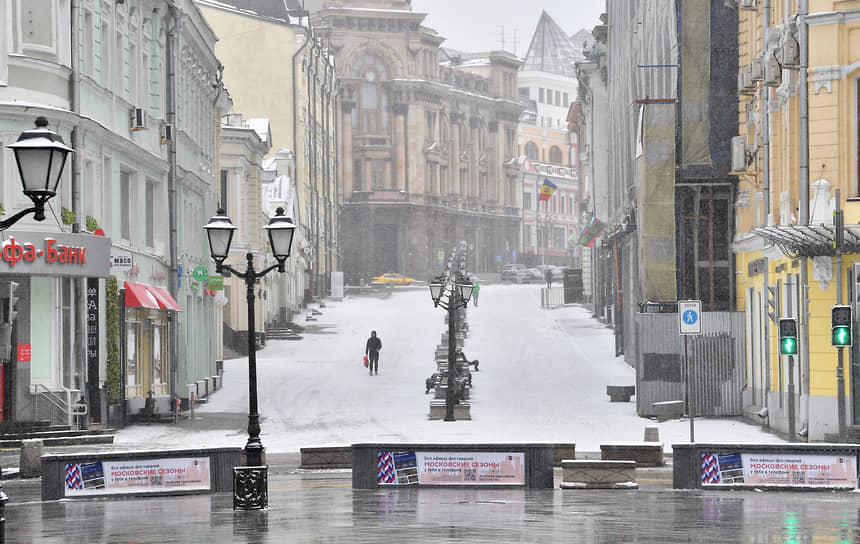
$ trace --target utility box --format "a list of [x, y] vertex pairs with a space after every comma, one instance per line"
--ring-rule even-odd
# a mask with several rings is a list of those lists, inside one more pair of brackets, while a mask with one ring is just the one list
[[581, 303], [583, 300], [582, 268], [563, 268], [563, 275], [564, 299], [564, 304]]

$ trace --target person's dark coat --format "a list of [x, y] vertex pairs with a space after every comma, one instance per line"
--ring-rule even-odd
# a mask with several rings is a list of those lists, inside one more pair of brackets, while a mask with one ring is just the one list
[[382, 344], [380, 338], [376, 336], [372, 336], [368, 338], [366, 345], [366, 354], [369, 355], [372, 353], [377, 353], [381, 350]]

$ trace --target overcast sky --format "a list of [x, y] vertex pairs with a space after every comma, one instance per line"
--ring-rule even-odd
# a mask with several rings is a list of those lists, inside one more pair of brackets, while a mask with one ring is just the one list
[[514, 30], [517, 38], [516, 54], [521, 56], [525, 54], [542, 11], [546, 12], [570, 35], [584, 28], [590, 30], [599, 23], [598, 17], [605, 9], [605, 2], [601, 0], [504, 0], [412, 0], [413, 11], [429, 13], [424, 24], [447, 38], [442, 46], [467, 51], [483, 51], [501, 49], [502, 26], [505, 34], [505, 50], [514, 52]]

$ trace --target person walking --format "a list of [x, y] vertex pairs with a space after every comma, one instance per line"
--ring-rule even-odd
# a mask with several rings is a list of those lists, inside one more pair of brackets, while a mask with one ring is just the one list
[[474, 306], [477, 308], [480, 288], [477, 278], [473, 282], [471, 296]]
[[378, 368], [379, 352], [382, 347], [381, 339], [377, 335], [375, 329], [371, 334], [366, 343], [366, 349], [365, 353], [369, 360], [368, 365], [370, 375], [378, 374]]
[[546, 268], [544, 275], [544, 277], [546, 284], [547, 289], [551, 289], [552, 279], [553, 279], [552, 272], [550, 268]]

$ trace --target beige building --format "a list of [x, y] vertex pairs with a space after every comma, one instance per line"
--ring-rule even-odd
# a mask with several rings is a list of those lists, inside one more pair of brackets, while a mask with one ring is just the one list
[[[223, 78], [233, 100], [234, 110], [250, 118], [270, 119], [272, 139], [267, 156], [272, 158], [280, 152], [292, 151], [291, 171], [286, 174], [295, 186], [296, 194], [293, 219], [299, 228], [293, 253], [289, 260], [294, 263], [292, 274], [300, 275], [304, 287], [300, 300], [287, 300], [280, 315], [294, 311], [299, 304], [329, 292], [331, 272], [340, 269], [337, 246], [336, 133], [336, 114], [337, 88], [332, 56], [306, 25], [308, 20], [287, 8], [298, 8], [298, 2], [277, 0], [195, 0], [218, 37], [216, 53], [224, 67]], [[292, 284], [292, 278], [282, 278], [285, 283]], [[284, 288], [282, 292], [292, 293], [293, 289]], [[262, 210], [270, 215], [275, 210]]]
[[470, 272], [494, 271], [519, 249], [520, 197], [516, 159], [516, 128], [521, 108], [517, 99], [517, 71], [521, 61], [506, 52], [492, 52], [473, 59], [455, 55], [440, 59], [440, 45], [445, 39], [421, 24], [426, 14], [413, 12], [407, 0], [330, 0], [311, 17], [318, 34], [334, 52], [341, 89], [340, 187], [342, 192], [341, 235], [338, 246], [343, 255], [346, 280], [353, 283], [386, 272], [400, 272], [423, 280], [440, 271], [440, 259], [460, 240], [469, 243]]

